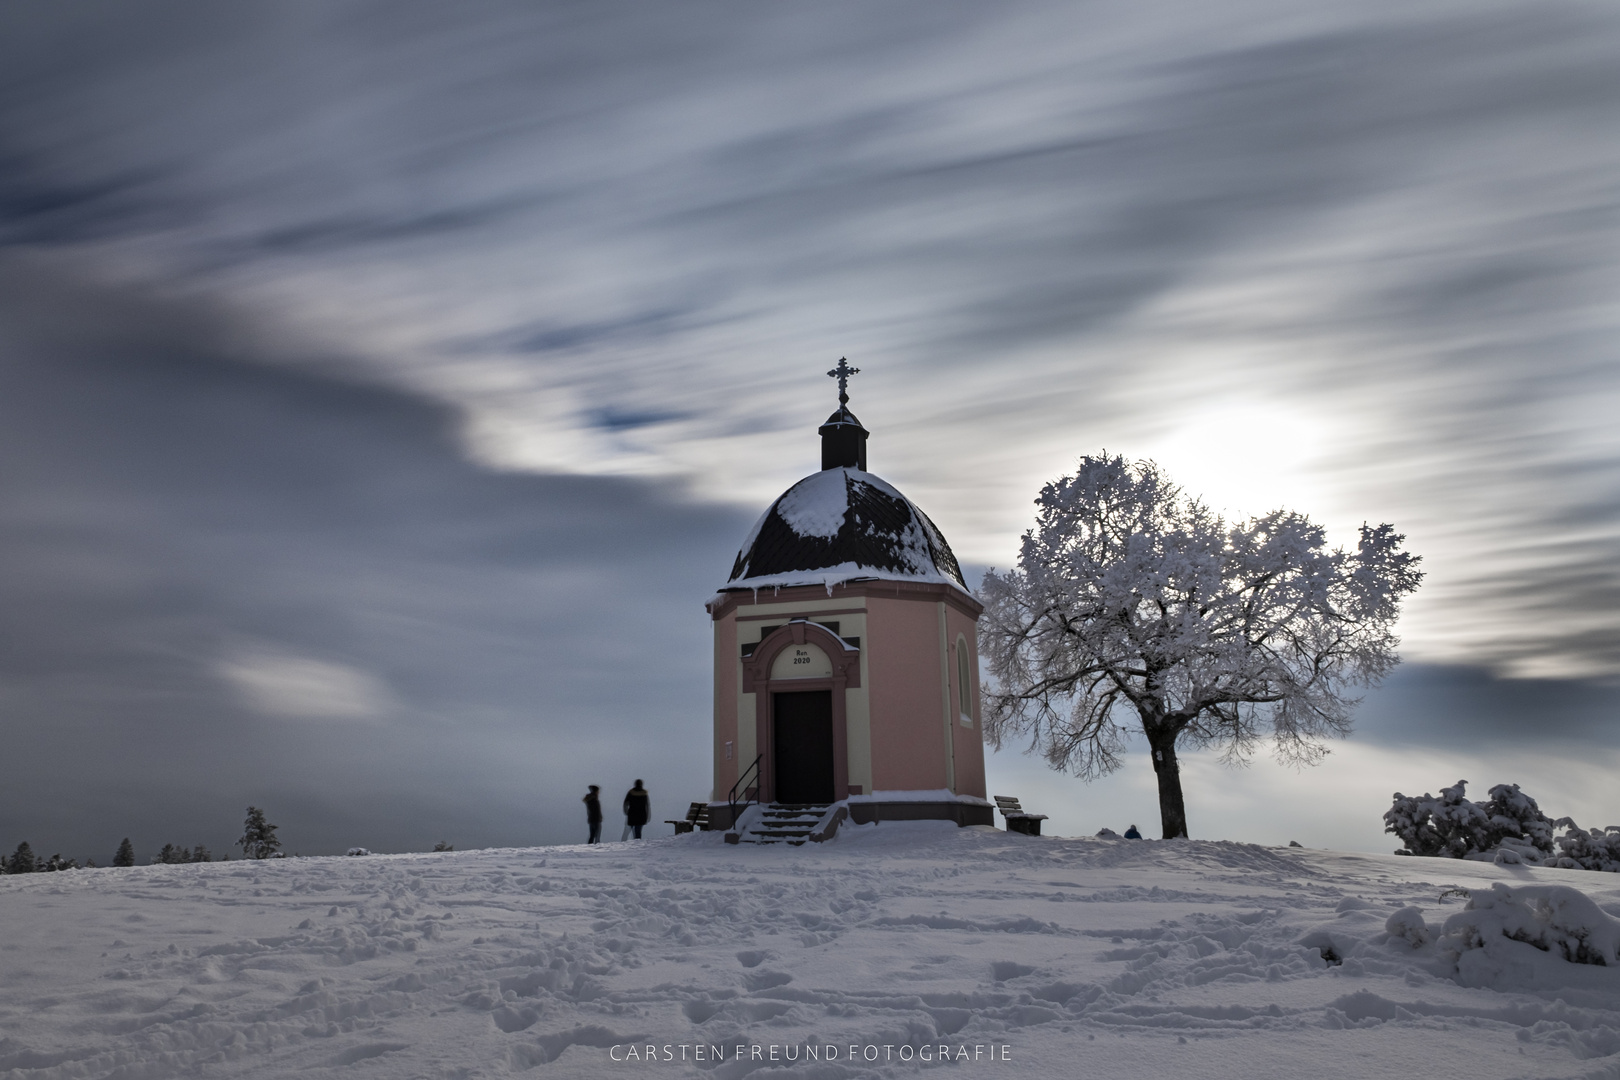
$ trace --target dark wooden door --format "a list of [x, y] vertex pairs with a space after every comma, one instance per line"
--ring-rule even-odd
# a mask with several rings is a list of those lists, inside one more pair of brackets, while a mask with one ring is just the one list
[[785, 803], [829, 803], [834, 799], [831, 690], [778, 693], [773, 695], [774, 737], [775, 801]]

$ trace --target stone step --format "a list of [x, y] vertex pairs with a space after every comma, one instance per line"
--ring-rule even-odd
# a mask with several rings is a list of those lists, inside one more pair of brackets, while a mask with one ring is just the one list
[[738, 836], [735, 842], [758, 844], [786, 843], [792, 846], [801, 846], [807, 842], [815, 827], [830, 809], [830, 804], [793, 804], [777, 803], [762, 805], [761, 819]]

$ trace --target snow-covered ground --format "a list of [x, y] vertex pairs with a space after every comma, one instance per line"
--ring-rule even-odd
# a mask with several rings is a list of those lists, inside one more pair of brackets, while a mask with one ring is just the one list
[[[1537, 917], [1586, 928], [1591, 949], [1608, 948], [1620, 909], [1620, 875], [1218, 843], [1026, 838], [984, 828], [894, 823], [845, 829], [832, 843], [797, 848], [728, 846], [712, 835], [610, 845], [89, 870], [0, 878], [0, 1077], [341, 1076], [401, 1077], [772, 1075], [774, 1069], [814, 1078], [903, 1075], [945, 1067], [971, 1077], [1469, 1078], [1620, 1077], [1620, 965], [1575, 964], [1553, 951], [1501, 936], [1504, 927], [1533, 938]], [[1554, 888], [1505, 896], [1491, 886], [1575, 886], [1600, 907]], [[1471, 889], [1480, 908], [1459, 920], [1465, 901], [1442, 891]]]

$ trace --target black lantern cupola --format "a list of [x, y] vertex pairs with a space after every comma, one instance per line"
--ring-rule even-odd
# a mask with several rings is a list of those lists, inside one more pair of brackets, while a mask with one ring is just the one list
[[858, 373], [860, 369], [849, 367], [846, 358], [841, 358], [837, 367], [829, 371], [828, 375], [838, 379], [840, 408], [817, 430], [822, 440], [821, 469], [852, 468], [867, 471], [866, 444], [869, 433], [848, 408], [847, 384], [849, 376]]

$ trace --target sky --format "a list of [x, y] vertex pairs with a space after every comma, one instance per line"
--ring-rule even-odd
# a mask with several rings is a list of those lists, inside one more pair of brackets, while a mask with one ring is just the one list
[[[661, 818], [708, 794], [709, 628], [704, 609], [755, 516], [819, 461], [814, 428], [836, 403], [826, 368], [848, 355], [872, 468], [928, 510], [972, 575], [1012, 563], [1038, 487], [1101, 449], [1149, 459], [1232, 518], [1292, 507], [1349, 544], [1361, 522], [1394, 522], [1428, 575], [1401, 619], [1403, 667], [1363, 703], [1356, 735], [1314, 770], [1188, 762], [1192, 835], [1387, 851], [1379, 819], [1392, 791], [1519, 781], [1549, 809], [1595, 825], [1620, 821], [1611, 779], [1620, 758], [1620, 371], [1613, 356], [1620, 313], [1620, 13], [1603, 4], [1423, 3], [622, 5], [548, 4], [9, 5], [0, 15], [0, 683], [0, 842], [104, 861], [127, 834], [144, 857], [166, 842], [228, 847], [250, 802], [301, 852], [574, 842], [586, 782], [615, 792], [647, 778]], [[1157, 820], [1145, 756], [1089, 786], [1008, 748], [990, 760], [990, 778], [1071, 834]]]

